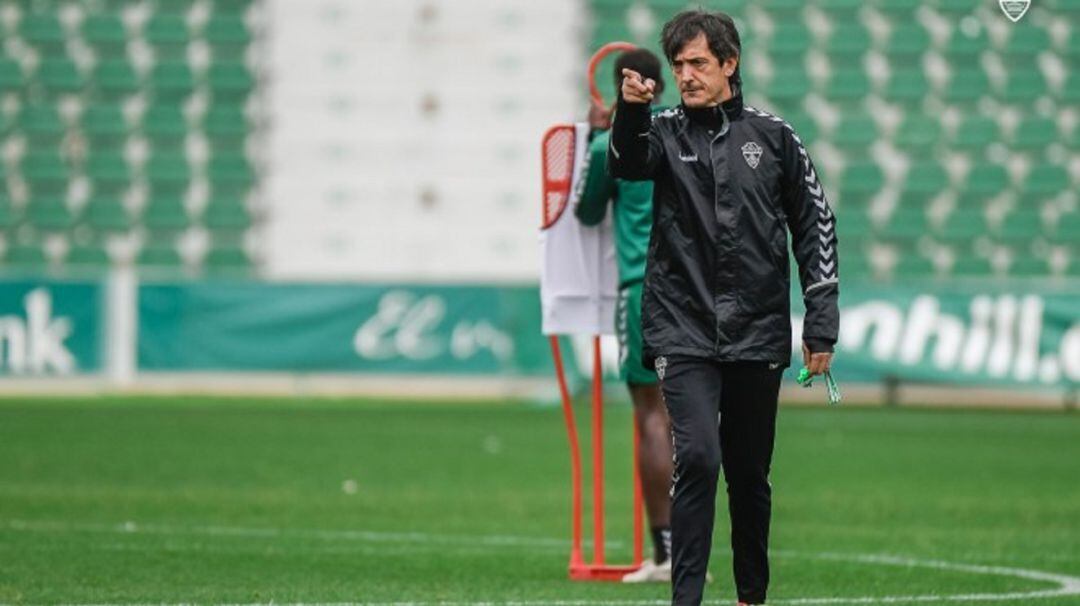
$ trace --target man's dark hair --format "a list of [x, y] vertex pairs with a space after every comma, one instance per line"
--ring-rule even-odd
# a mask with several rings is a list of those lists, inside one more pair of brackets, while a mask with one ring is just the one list
[[664, 82], [662, 76], [662, 66], [659, 58], [649, 50], [642, 48], [621, 52], [616, 61], [614, 67], [614, 74], [616, 90], [620, 88], [623, 80], [622, 69], [627, 68], [641, 74], [643, 78], [652, 78], [655, 82], [654, 95], [658, 99], [664, 89]]
[[[701, 10], [688, 10], [678, 14], [664, 25], [661, 36], [662, 49], [669, 63], [674, 61], [675, 56], [682, 50], [684, 46], [699, 35], [704, 34], [709, 48], [713, 55], [722, 63], [730, 58], [741, 56], [741, 43], [739, 34], [733, 19], [724, 12], [709, 12]], [[740, 66], [738, 64], [730, 80], [733, 84], [741, 86]]]

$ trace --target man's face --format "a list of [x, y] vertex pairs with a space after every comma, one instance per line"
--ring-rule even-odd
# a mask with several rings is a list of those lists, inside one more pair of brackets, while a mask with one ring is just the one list
[[709, 48], [704, 32], [685, 44], [676, 55], [671, 64], [675, 79], [681, 94], [683, 103], [688, 107], [709, 107], [718, 105], [732, 96], [729, 81], [738, 61], [735, 57], [721, 63]]

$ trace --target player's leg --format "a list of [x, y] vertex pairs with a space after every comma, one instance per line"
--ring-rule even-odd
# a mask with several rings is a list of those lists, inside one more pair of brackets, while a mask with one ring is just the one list
[[721, 398], [719, 435], [723, 458], [723, 468], [728, 494], [734, 572], [739, 601], [748, 604], [764, 604], [769, 580], [768, 543], [771, 512], [771, 488], [768, 479], [773, 451], [778, 396], [782, 369], [770, 369], [768, 363], [733, 363], [723, 365], [724, 390]]
[[670, 558], [670, 493], [673, 468], [670, 424], [658, 384], [646, 385], [630, 384], [630, 390], [639, 437], [638, 465], [646, 511], [654, 545], [654, 563], [661, 564]]
[[717, 363], [702, 359], [683, 357], [658, 359], [662, 382], [661, 386], [671, 422], [675, 456], [675, 469], [672, 496], [672, 575], [673, 605], [700, 605], [706, 580], [714, 520], [716, 490], [721, 461], [721, 455], [717, 424], [717, 419], [721, 389], [721, 372]]
[[[655, 372], [644, 367], [642, 360], [641, 309], [642, 283], [636, 282], [622, 287], [618, 301], [616, 329], [620, 345], [620, 377], [627, 383], [633, 404], [639, 440], [638, 463], [644, 501], [655, 553], [651, 564], [663, 564], [670, 559], [670, 493], [673, 464], [670, 425], [659, 387], [659, 380]], [[670, 581], [670, 566], [657, 567], [646, 562], [640, 570], [625, 576], [624, 582]]]

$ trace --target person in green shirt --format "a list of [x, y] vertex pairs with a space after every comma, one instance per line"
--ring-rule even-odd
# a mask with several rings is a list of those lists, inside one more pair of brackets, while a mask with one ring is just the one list
[[[645, 561], [640, 569], [625, 576], [624, 582], [669, 582], [671, 573], [670, 546], [670, 493], [673, 469], [670, 424], [659, 387], [657, 374], [643, 365], [641, 320], [642, 292], [647, 250], [652, 226], [652, 181], [634, 182], [613, 179], [607, 173], [606, 162], [611, 111], [593, 106], [588, 120], [593, 128], [584, 187], [574, 215], [585, 225], [597, 225], [605, 218], [609, 202], [613, 209], [615, 243], [619, 281], [615, 326], [619, 342], [620, 379], [627, 383], [633, 404], [640, 440], [638, 462], [647, 516], [649, 521], [654, 549], [654, 559]], [[631, 69], [655, 81], [657, 99], [663, 89], [660, 60], [645, 48], [622, 53], [617, 59], [614, 71], [616, 90], [621, 85], [623, 68]]]

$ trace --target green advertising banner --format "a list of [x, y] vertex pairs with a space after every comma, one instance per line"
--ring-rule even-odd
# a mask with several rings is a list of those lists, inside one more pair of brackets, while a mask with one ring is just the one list
[[[167, 371], [208, 370], [216, 371], [247, 370], [318, 372], [425, 373], [471, 375], [550, 376], [553, 372], [547, 341], [541, 336], [538, 294], [536, 286], [460, 286], [227, 283], [143, 284], [138, 291], [138, 363], [140, 370]], [[935, 283], [919, 285], [844, 285], [841, 296], [841, 328], [835, 365], [836, 376], [843, 382], [875, 382], [883, 380], [1034, 387], [1058, 387], [1080, 383], [1080, 293], [1074, 288], [1017, 288]], [[572, 376], [589, 372], [589, 338], [576, 338], [564, 353]], [[605, 340], [605, 367], [612, 372], [617, 358], [613, 340]], [[800, 341], [801, 302], [793, 304], [793, 343]], [[794, 347], [796, 365], [802, 357]]]
[[0, 375], [13, 376], [46, 376], [69, 375], [96, 371], [101, 368], [104, 349], [102, 287], [98, 283], [66, 282], [45, 279], [41, 280], [0, 280]]
[[157, 371], [186, 370], [347, 371], [382, 373], [428, 373], [474, 375], [527, 375], [547, 372], [551, 367], [547, 343], [539, 335], [540, 306], [536, 287], [427, 286], [208, 282], [188, 284], [144, 284], [138, 290], [138, 368]]

